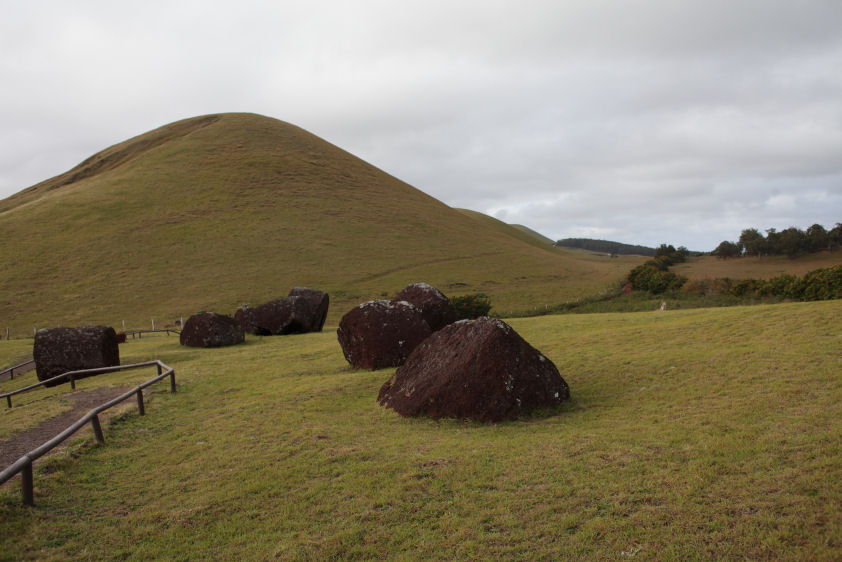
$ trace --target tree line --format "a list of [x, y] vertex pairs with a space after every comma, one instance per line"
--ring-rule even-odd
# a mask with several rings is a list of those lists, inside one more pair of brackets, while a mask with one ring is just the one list
[[786, 255], [792, 259], [800, 255], [826, 250], [834, 251], [842, 247], [842, 223], [836, 223], [835, 227], [830, 230], [819, 224], [815, 224], [804, 230], [792, 227], [779, 231], [773, 228], [767, 229], [765, 236], [755, 228], [751, 228], [743, 230], [737, 242], [723, 240], [711, 254], [722, 259], [733, 258], [744, 256], [763, 256]]
[[639, 255], [651, 257], [655, 255], [655, 248], [638, 245], [633, 245], [612, 241], [582, 238], [568, 238], [556, 241], [555, 246], [581, 249], [614, 255]]

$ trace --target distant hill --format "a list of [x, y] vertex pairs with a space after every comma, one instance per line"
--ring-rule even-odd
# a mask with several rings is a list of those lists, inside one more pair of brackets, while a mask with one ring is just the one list
[[204, 309], [231, 314], [242, 303], [256, 304], [284, 295], [294, 286], [311, 286], [331, 293], [330, 324], [357, 302], [392, 295], [410, 282], [427, 281], [451, 295], [480, 291], [490, 295], [495, 310], [506, 313], [592, 294], [622, 277], [636, 262], [565, 254], [514, 228], [499, 228], [454, 209], [295, 125], [253, 114], [219, 114], [186, 119], [129, 139], [95, 154], [71, 170], [0, 201], [0, 230], [5, 234], [0, 253], [5, 272], [0, 278], [0, 329], [11, 326], [15, 335], [40, 327], [97, 323], [148, 327], [154, 317], [159, 326]]
[[528, 234], [538, 240], [542, 243], [550, 245], [554, 245], [554, 241], [551, 239], [541, 234], [526, 226], [517, 224], [510, 224], [511, 227], [522, 231]]
[[466, 209], [456, 209], [461, 213], [497, 230], [497, 231], [521, 240], [531, 245], [546, 249], [554, 244], [550, 239], [543, 236], [525, 226], [509, 224], [490, 216], [480, 212]]
[[609, 254], [646, 256], [650, 257], [655, 255], [655, 248], [653, 248], [637, 245], [631, 245], [613, 241], [581, 238], [568, 238], [555, 242], [556, 246], [582, 249], [597, 252]]

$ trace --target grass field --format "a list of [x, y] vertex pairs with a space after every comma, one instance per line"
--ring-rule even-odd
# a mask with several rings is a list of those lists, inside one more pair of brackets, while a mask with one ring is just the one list
[[747, 257], [723, 260], [712, 256], [705, 256], [690, 258], [687, 262], [672, 266], [669, 270], [692, 279], [707, 279], [720, 278], [743, 279], [751, 278], [758, 279], [767, 279], [786, 274], [798, 276], [802, 276], [812, 270], [831, 267], [842, 264], [842, 251], [812, 253], [792, 259], [785, 256]]
[[[127, 413], [106, 426], [106, 446], [94, 446], [84, 433], [68, 452], [36, 464], [36, 508], [22, 507], [17, 480], [0, 489], [0, 557], [11, 559], [428, 559], [749, 559], [830, 560], [842, 557], [842, 375], [840, 301], [624, 314], [550, 316], [510, 320], [522, 336], [555, 362], [571, 389], [572, 399], [558, 415], [495, 425], [403, 418], [376, 405], [377, 389], [394, 371], [351, 371], [344, 362], [334, 332], [270, 338], [248, 337], [245, 346], [210, 350], [182, 348], [172, 336], [132, 341], [121, 347], [123, 363], [158, 357], [176, 368], [179, 393], [153, 392], [144, 417]], [[3, 425], [38, 415], [35, 403], [3, 412]], [[5, 348], [14, 342], [0, 342], [0, 357], [17, 354]], [[98, 382], [96, 378], [80, 381], [80, 391]]]

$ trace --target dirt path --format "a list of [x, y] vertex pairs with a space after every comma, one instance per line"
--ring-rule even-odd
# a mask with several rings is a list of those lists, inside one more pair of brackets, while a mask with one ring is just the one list
[[[27, 368], [19, 369], [14, 369], [15, 377], [36, 369], [34, 363]], [[2, 373], [4, 374], [0, 374], [0, 381], [11, 380], [11, 375], [7, 372]], [[12, 366], [26, 362], [31, 360], [31, 357], [18, 360], [9, 366]], [[7, 367], [3, 367], [1, 370], [7, 369]]]
[[36, 426], [0, 443], [0, 470], [4, 469], [28, 452], [38, 447], [68, 427], [92, 409], [128, 391], [132, 387], [102, 387], [83, 392], [76, 392], [69, 397], [73, 402], [73, 408], [69, 411], [47, 420]]

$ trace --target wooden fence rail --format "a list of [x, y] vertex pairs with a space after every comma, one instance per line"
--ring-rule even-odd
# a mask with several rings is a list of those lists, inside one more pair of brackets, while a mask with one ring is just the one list
[[[85, 425], [90, 422], [98, 442], [104, 443], [104, 437], [99, 418], [100, 413], [136, 395], [140, 415], [144, 415], [143, 389], [156, 383], [165, 378], [170, 376], [170, 391], [175, 393], [176, 387], [174, 370], [158, 360], [128, 365], [76, 371], [53, 377], [50, 381], [60, 378], [69, 376], [73, 382], [73, 375], [84, 374], [92, 374], [125, 370], [150, 366], [157, 366], [158, 375], [110, 401], [91, 410], [69, 427], [39, 447], [26, 454], [0, 473], [0, 486], [17, 474], [21, 473], [21, 491], [23, 504], [34, 506], [33, 462], [57, 446]], [[43, 381], [26, 389], [30, 389], [39, 386], [49, 381]], [[27, 390], [23, 389], [14, 393]]]
[[6, 398], [8, 408], [12, 407], [11, 397], [15, 395], [24, 393], [30, 391], [47, 384], [62, 379], [68, 379], [71, 385], [71, 389], [75, 389], [76, 380], [81, 377], [78, 375], [91, 375], [130, 369], [158, 364], [159, 360], [129, 365], [123, 365], [90, 369], [70, 371], [25, 387], [6, 393], [0, 395], [0, 399]]
[[155, 329], [131, 330], [125, 332], [127, 336], [131, 336], [133, 339], [136, 337], [141, 339], [143, 334], [156, 333], [165, 333], [168, 337], [172, 333], [176, 335], [180, 335], [180, 331], [177, 329], [170, 328], [168, 329]]
[[13, 366], [0, 371], [0, 381], [6, 375], [8, 374], [10, 380], [13, 379], [15, 374], [21, 374], [29, 371], [35, 368], [35, 363], [34, 359], [32, 359]]

